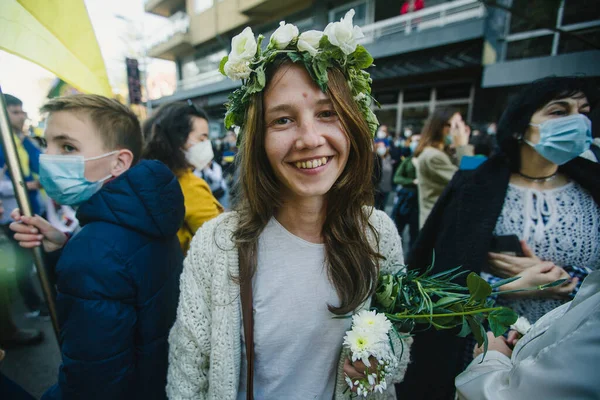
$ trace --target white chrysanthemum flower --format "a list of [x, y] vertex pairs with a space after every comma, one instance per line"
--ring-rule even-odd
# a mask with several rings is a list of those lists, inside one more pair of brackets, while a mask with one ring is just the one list
[[314, 57], [317, 53], [319, 48], [319, 44], [322, 37], [324, 33], [322, 31], [314, 30], [309, 30], [299, 35], [297, 46], [298, 50], [304, 52], [309, 52]]
[[281, 21], [279, 26], [270, 37], [270, 44], [278, 49], [285, 49], [289, 45], [291, 41], [298, 37], [299, 33], [298, 29], [295, 25], [291, 24], [286, 24], [285, 21]]
[[344, 54], [348, 55], [353, 53], [356, 49], [357, 45], [357, 40], [363, 38], [364, 35], [358, 26], [353, 26], [353, 17], [355, 13], [354, 9], [350, 9], [346, 14], [339, 22], [335, 22], [328, 24], [323, 33], [327, 36], [330, 43], [340, 48]]
[[524, 335], [528, 333], [532, 326], [528, 320], [525, 317], [519, 316], [516, 322], [510, 327], [511, 329], [515, 330], [522, 335]]
[[391, 323], [384, 314], [378, 313], [375, 311], [364, 310], [353, 316], [353, 329], [361, 329], [367, 331], [373, 332], [377, 335], [386, 335], [393, 328]]
[[249, 62], [245, 60], [240, 60], [229, 58], [225, 64], [223, 69], [227, 77], [233, 80], [247, 79], [250, 75], [252, 71], [249, 66]]
[[378, 338], [374, 335], [366, 331], [353, 329], [353, 330], [346, 332], [346, 336], [344, 338], [344, 346], [348, 347], [352, 354], [352, 361], [361, 360], [367, 367], [371, 366], [369, 358], [372, 354], [372, 348], [376, 345]]
[[345, 380], [348, 386], [352, 389], [354, 385], [351, 378], [347, 375], [345, 375]]

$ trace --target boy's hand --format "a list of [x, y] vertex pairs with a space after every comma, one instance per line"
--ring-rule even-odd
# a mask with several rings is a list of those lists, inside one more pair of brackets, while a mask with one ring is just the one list
[[22, 216], [19, 209], [14, 209], [10, 217], [16, 221], [10, 224], [10, 229], [15, 232], [14, 238], [18, 241], [21, 247], [28, 248], [33, 248], [43, 244], [45, 251], [50, 252], [61, 249], [65, 244], [67, 240], [67, 235], [50, 225], [48, 221], [37, 215], [33, 217]]

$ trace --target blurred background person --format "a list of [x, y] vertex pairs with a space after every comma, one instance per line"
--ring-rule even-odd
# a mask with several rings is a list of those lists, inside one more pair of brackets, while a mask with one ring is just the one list
[[392, 217], [401, 236], [408, 225], [409, 229], [409, 249], [411, 249], [418, 235], [419, 227], [418, 184], [416, 169], [416, 159], [411, 155], [404, 159], [396, 171], [393, 180], [394, 184], [398, 185], [396, 192]]
[[[520, 277], [515, 281], [500, 287], [500, 291], [535, 287], [566, 278], [563, 285], [541, 291], [530, 291], [499, 297], [498, 304], [508, 306], [534, 324], [542, 315], [572, 298], [582, 280], [591, 271], [600, 268], [600, 165], [578, 156], [590, 147], [591, 139], [591, 123], [586, 115], [598, 104], [598, 91], [579, 77], [550, 77], [529, 84], [510, 101], [498, 125], [498, 143], [500, 152], [475, 170], [457, 173], [434, 209], [422, 230], [408, 262], [411, 268], [422, 269], [427, 267], [435, 250], [434, 273], [459, 266], [479, 274], [492, 284], [502, 278]], [[414, 393], [419, 398], [453, 398], [453, 379], [463, 368], [472, 348], [467, 341], [448, 332], [428, 332], [416, 336], [412, 354], [413, 360], [405, 381], [415, 386], [404, 388], [409, 395]], [[420, 397], [422, 386], [432, 375], [437, 377], [440, 385], [425, 392], [426, 397]], [[434, 361], [445, 359], [444, 365]]]
[[403, 3], [403, 4], [401, 8], [400, 13], [402, 15], [420, 10], [424, 8], [424, 0], [408, 0]]
[[[468, 145], [468, 135], [466, 127], [461, 115], [455, 109], [441, 108], [436, 110], [426, 123], [420, 135], [420, 139], [414, 155], [417, 160], [417, 176], [419, 192], [419, 205], [420, 209], [419, 224], [423, 226], [437, 200], [458, 169], [461, 158], [465, 155], [473, 155], [473, 147]], [[450, 155], [451, 150], [455, 150], [455, 156]]]
[[392, 190], [393, 169], [392, 160], [388, 148], [383, 141], [375, 143], [375, 149], [377, 156], [379, 159], [380, 173], [381, 175], [375, 193], [375, 205], [376, 209], [385, 211], [389, 195]]
[[228, 188], [223, 175], [223, 171], [221, 165], [216, 160], [212, 160], [204, 169], [194, 171], [195, 175], [203, 179], [209, 186], [213, 195], [226, 210], [228, 207]]
[[[14, 233], [8, 228], [11, 222], [10, 213], [17, 205], [15, 193], [5, 160], [1, 143], [0, 145], [0, 198], [4, 203], [4, 207], [7, 211], [0, 219], [0, 224], [6, 236], [10, 241], [15, 263], [9, 268], [14, 269], [18, 289], [28, 310], [25, 316], [34, 318], [39, 316], [48, 317], [48, 311], [45, 303], [38, 293], [33, 282], [33, 260], [29, 251], [20, 247], [14, 239]], [[9, 94], [4, 95], [10, 123], [13, 132], [13, 136], [23, 175], [28, 191], [28, 195], [33, 214], [43, 215], [43, 211], [39, 196], [40, 183], [36, 177], [39, 172], [39, 156], [42, 152], [33, 141], [24, 134], [23, 130], [27, 115], [23, 108], [23, 104], [21, 100]]]
[[146, 143], [142, 158], [159, 160], [168, 166], [178, 179], [183, 192], [185, 204], [185, 218], [184, 223], [177, 234], [184, 254], [188, 251], [191, 240], [198, 229], [206, 222], [214, 218], [223, 212], [223, 208], [212, 194], [209, 185], [205, 181], [194, 174], [194, 169], [201, 171], [213, 160], [213, 148], [208, 136], [209, 129], [208, 118], [204, 111], [196, 107], [193, 103], [176, 102], [167, 104], [159, 108], [154, 116], [150, 140]]
[[376, 143], [382, 142], [388, 147], [390, 146], [391, 142], [390, 136], [388, 130], [388, 126], [383, 124], [384, 125], [380, 125], [376, 133], [375, 142]]

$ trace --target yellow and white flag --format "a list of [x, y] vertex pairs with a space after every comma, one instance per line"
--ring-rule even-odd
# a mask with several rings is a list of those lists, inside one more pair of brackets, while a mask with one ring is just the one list
[[112, 98], [112, 92], [99, 46], [83, 0], [0, 0], [0, 49], [4, 50], [35, 63], [50, 71], [82, 92], [104, 95]]

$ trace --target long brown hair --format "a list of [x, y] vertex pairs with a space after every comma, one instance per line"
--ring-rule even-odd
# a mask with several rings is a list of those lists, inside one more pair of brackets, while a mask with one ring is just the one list
[[451, 108], [440, 108], [435, 110], [431, 117], [427, 121], [421, 132], [419, 143], [415, 150], [414, 157], [418, 157], [426, 147], [438, 147], [439, 145], [444, 143], [444, 134], [443, 136], [444, 127], [448, 122], [458, 111], [458, 110]]
[[[350, 150], [347, 163], [342, 173], [327, 195], [327, 211], [322, 233], [324, 240], [328, 276], [336, 290], [340, 301], [339, 307], [328, 304], [329, 311], [339, 315], [348, 313], [362, 304], [375, 290], [378, 275], [380, 255], [378, 234], [369, 221], [369, 214], [364, 206], [373, 204], [374, 192], [371, 180], [373, 165], [373, 155], [371, 151], [372, 138], [367, 124], [350, 92], [346, 78], [340, 69], [332, 69], [328, 72], [329, 80], [327, 92], [340, 119], [342, 127], [350, 142]], [[257, 267], [257, 252], [259, 235], [281, 205], [280, 184], [268, 160], [265, 149], [265, 130], [263, 108], [263, 92], [255, 94], [246, 113], [245, 125], [239, 153], [238, 166], [240, 170], [239, 187], [241, 194], [236, 210], [239, 214], [239, 224], [233, 236], [239, 253], [240, 274], [238, 280], [252, 279]], [[275, 63], [267, 75], [269, 81], [277, 69], [286, 64], [286, 61]], [[376, 247], [370, 241], [370, 237], [374, 239]]]

